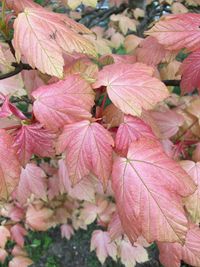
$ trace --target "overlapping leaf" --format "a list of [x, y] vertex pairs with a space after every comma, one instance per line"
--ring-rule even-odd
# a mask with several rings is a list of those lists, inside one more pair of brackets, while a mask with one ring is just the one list
[[159, 44], [156, 38], [149, 36], [140, 43], [138, 49], [137, 47], [136, 53], [137, 61], [145, 63], [149, 65], [156, 65], [160, 63], [161, 61], [165, 59], [166, 61], [166, 57], [169, 56], [170, 52], [165, 49], [161, 44]]
[[112, 257], [112, 259], [116, 261], [117, 259], [117, 247], [115, 243], [111, 241], [109, 234], [110, 233], [100, 230], [95, 230], [92, 235], [91, 244], [91, 251], [96, 250], [97, 256], [102, 265], [103, 264], [108, 256]]
[[144, 64], [140, 63], [134, 64], [113, 64], [105, 67], [99, 72], [98, 79], [96, 83], [94, 83], [94, 87], [97, 88], [101, 86], [106, 86], [109, 97], [114, 104], [126, 114], [129, 114], [135, 116], [140, 116], [143, 108], [147, 110], [153, 109], [158, 102], [163, 100], [168, 97], [169, 93], [165, 85], [160, 81], [156, 78], [152, 77], [154, 72], [154, 69]]
[[66, 162], [69, 173], [69, 176], [73, 184], [75, 184], [92, 172], [99, 178], [104, 185], [105, 189], [108, 180], [111, 173], [112, 163], [112, 150], [113, 140], [109, 132], [96, 122], [92, 123], [84, 119], [83, 121], [68, 125], [65, 126], [63, 132], [60, 136], [58, 142], [57, 149], [59, 153], [65, 151], [66, 153]]
[[129, 115], [125, 115], [124, 117], [124, 121], [118, 128], [115, 140], [115, 146], [118, 153], [123, 156], [126, 156], [128, 151], [129, 146], [132, 142], [138, 140], [141, 136], [152, 139], [150, 138], [156, 139], [156, 138], [151, 129], [151, 128], [140, 119]]
[[29, 197], [33, 194], [37, 197], [45, 200], [46, 199], [47, 185], [46, 175], [42, 169], [36, 165], [32, 163], [28, 163], [25, 168], [22, 168], [19, 184], [17, 188], [16, 195], [17, 200], [23, 205], [27, 202]]
[[78, 121], [84, 118], [90, 118], [91, 114], [90, 112], [92, 107], [94, 103], [94, 94], [92, 89], [90, 85], [84, 80], [77, 75], [71, 75], [66, 78], [66, 80], [57, 82], [53, 84], [42, 86], [32, 93], [33, 97], [37, 100], [34, 103], [33, 108], [34, 114], [40, 123], [47, 127], [49, 129], [56, 130], [64, 126], [65, 124], [73, 122]]
[[64, 59], [62, 53], [65, 52], [75, 52], [86, 53], [91, 55], [95, 55], [94, 47], [88, 40], [78, 33], [84, 34], [91, 33], [88, 29], [63, 15], [50, 12], [42, 8], [26, 8], [24, 12], [20, 13], [14, 23], [14, 38], [13, 42], [15, 49], [17, 60], [20, 61], [22, 54], [27, 61], [33, 68], [37, 68], [42, 72], [57, 77], [62, 78], [63, 74]]
[[72, 182], [70, 180], [66, 164], [65, 164], [64, 160], [59, 160], [58, 164], [59, 166], [59, 170], [58, 175], [59, 177], [60, 193], [67, 192], [69, 196], [76, 199], [89, 201], [91, 202], [95, 200], [95, 187], [93, 183], [92, 184], [92, 180], [87, 177], [83, 179], [77, 184], [74, 186], [72, 186]]
[[138, 244], [135, 244], [133, 245], [129, 242], [130, 241], [125, 239], [121, 241], [120, 248], [120, 252], [121, 262], [127, 267], [132, 267], [136, 266], [136, 262], [141, 263], [148, 261], [148, 254], [144, 247]]
[[112, 184], [115, 195], [117, 207], [124, 231], [128, 236], [130, 240], [135, 241], [141, 234], [149, 243], [155, 240], [171, 242], [183, 242], [187, 231], [188, 222], [182, 204], [181, 197], [185, 197], [193, 193], [197, 189], [192, 180], [180, 166], [180, 165], [168, 157], [163, 151], [161, 145], [155, 140], [142, 138], [137, 141], [133, 142], [130, 147], [128, 153], [127, 158], [117, 158], [113, 167], [112, 180]]
[[22, 165], [25, 165], [29, 160], [33, 154], [43, 157], [50, 157], [54, 155], [54, 142], [56, 135], [48, 130], [44, 129], [40, 123], [29, 124], [23, 124], [20, 128], [13, 132], [14, 140], [14, 144], [12, 145], [16, 148], [18, 157]]

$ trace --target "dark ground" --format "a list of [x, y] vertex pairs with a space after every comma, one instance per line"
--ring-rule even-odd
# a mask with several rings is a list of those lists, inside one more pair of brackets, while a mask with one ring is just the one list
[[[95, 224], [89, 226], [87, 231], [83, 230], [77, 231], [73, 237], [69, 241], [61, 238], [59, 227], [45, 232], [29, 232], [27, 239], [26, 237], [25, 248], [29, 257], [35, 262], [31, 267], [121, 267], [125, 266], [118, 262], [114, 262], [111, 258], [107, 259], [104, 265], [102, 266], [98, 260], [95, 252], [90, 252], [90, 241], [92, 233], [97, 228]], [[137, 264], [136, 267], [162, 267], [158, 259], [158, 251], [156, 245], [152, 244], [148, 249], [149, 257], [149, 261], [145, 263], [141, 264]], [[8, 242], [6, 249], [11, 252], [14, 245], [14, 242]], [[0, 262], [0, 267], [8, 267], [8, 263], [11, 258], [10, 256], [3, 265]], [[182, 263], [181, 267], [192, 267]]]
[[[91, 235], [96, 226], [90, 225], [87, 231], [83, 230], [79, 230], [69, 241], [65, 239], [61, 239], [59, 229], [52, 230], [48, 233], [48, 237], [43, 238], [51, 240], [48, 245], [48, 249], [44, 249], [41, 256], [41, 252], [43, 249], [39, 250], [38, 260], [36, 260], [34, 265], [30, 267], [100, 267], [102, 266], [98, 260], [96, 256], [95, 252], [90, 252], [90, 243]], [[136, 267], [162, 267], [158, 259], [158, 251], [156, 246], [152, 245], [148, 250], [149, 256], [149, 261], [145, 263], [141, 264], [137, 264]], [[109, 258], [102, 267], [121, 267], [125, 266], [119, 262], [115, 262]], [[189, 267], [191, 266], [182, 263], [181, 267]], [[33, 249], [34, 254], [35, 253], [35, 249]], [[36, 233], [43, 236], [42, 232], [42, 234]], [[48, 243], [46, 240], [44, 243]]]
[[[96, 256], [95, 252], [90, 252], [90, 239], [92, 232], [94, 229], [93, 225], [86, 230], [88, 231], [80, 230], [72, 237], [70, 241], [60, 238], [60, 233], [58, 229], [53, 230], [49, 234], [50, 238], [52, 238], [53, 242], [40, 258], [35, 264], [30, 267], [100, 267], [102, 266], [98, 260]], [[150, 258], [149, 262], [142, 264], [138, 264], [137, 267], [159, 267], [161, 266], [158, 260], [158, 254], [157, 250], [155, 246], [149, 249], [149, 258]], [[119, 262], [117, 263], [108, 258], [103, 267], [121, 267], [125, 266]], [[49, 262], [48, 264], [48, 258], [52, 258], [52, 264]]]

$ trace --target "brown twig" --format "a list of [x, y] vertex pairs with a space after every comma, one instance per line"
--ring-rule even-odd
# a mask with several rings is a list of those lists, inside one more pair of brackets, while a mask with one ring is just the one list
[[11, 99], [11, 103], [17, 103], [24, 102], [28, 104], [33, 104], [33, 101], [27, 97], [26, 96], [22, 96], [20, 97], [14, 97]]
[[25, 70], [30, 70], [33, 68], [30, 65], [22, 63], [22, 62], [18, 63], [12, 63], [12, 66], [16, 67], [15, 68], [15, 69], [7, 73], [3, 74], [0, 75], [0, 80], [2, 80], [8, 78], [9, 78], [18, 74], [22, 71]]
[[182, 81], [179, 80], [163, 80], [162, 82], [167, 86], [180, 86], [180, 82]]
[[95, 13], [91, 15], [85, 23], [82, 20], [79, 21], [85, 24], [84, 25], [88, 27], [89, 28], [91, 28], [97, 25], [99, 25], [99, 23], [105, 20], [111, 16], [113, 14], [117, 14], [123, 12], [128, 6], [127, 4], [123, 4], [119, 6], [120, 7], [114, 6], [108, 9], [103, 9], [105, 10], [99, 9], [95, 10]]

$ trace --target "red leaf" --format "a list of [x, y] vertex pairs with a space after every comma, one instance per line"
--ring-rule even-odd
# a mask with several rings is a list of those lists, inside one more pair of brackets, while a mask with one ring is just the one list
[[196, 188], [192, 180], [182, 168], [176, 162], [169, 158], [163, 151], [161, 145], [155, 140], [142, 138], [137, 141], [133, 142], [130, 147], [128, 153], [127, 158], [117, 158], [113, 167], [112, 180], [112, 184], [115, 195], [118, 212], [125, 232], [131, 241], [135, 241], [141, 234], [149, 243], [155, 240], [171, 242], [183, 242], [187, 231], [187, 221], [182, 204], [181, 196], [185, 197], [193, 193]]
[[196, 87], [199, 91], [200, 89], [200, 50], [197, 50], [197, 51], [190, 54], [183, 62], [180, 69], [182, 75], [181, 84], [180, 84], [183, 95], [185, 93], [191, 93]]
[[34, 154], [41, 157], [50, 157], [54, 155], [55, 154], [54, 147], [54, 142], [56, 135], [48, 130], [44, 129], [40, 123], [34, 123], [30, 125], [26, 124], [23, 124], [20, 128], [16, 130], [12, 133], [14, 137], [14, 142], [13, 146], [16, 148], [18, 157], [22, 165], [25, 165], [30, 159], [33, 154]]
[[103, 128], [100, 124], [96, 123], [91, 123], [86, 120], [80, 122], [68, 125], [65, 126], [63, 132], [60, 136], [58, 140], [58, 153], [65, 151], [66, 153], [66, 162], [67, 168], [69, 172], [69, 176], [73, 184], [75, 184], [87, 176], [92, 172], [101, 180], [105, 188], [108, 180], [110, 176], [112, 165], [112, 152], [113, 140], [111, 136], [108, 131]]
[[38, 120], [45, 126], [50, 129], [56, 130], [62, 127], [66, 124], [78, 121], [84, 118], [90, 118], [91, 116], [90, 112], [92, 107], [94, 104], [94, 95], [93, 91], [88, 83], [77, 75], [70, 75], [66, 80], [57, 82], [53, 84], [42, 86], [32, 93], [33, 97], [37, 100], [34, 103], [33, 108], [34, 114]]
[[10, 195], [16, 187], [18, 183], [20, 175], [20, 165], [17, 159], [15, 150], [12, 147], [12, 140], [10, 136], [3, 130], [0, 130], [0, 199], [2, 199], [7, 200]]

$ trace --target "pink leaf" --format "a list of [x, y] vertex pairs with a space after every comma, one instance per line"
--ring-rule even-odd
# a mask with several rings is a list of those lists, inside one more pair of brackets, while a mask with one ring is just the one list
[[6, 0], [6, 4], [8, 8], [13, 10], [17, 13], [24, 11], [24, 9], [27, 7], [32, 8], [36, 7], [34, 8], [39, 8], [42, 7], [38, 4], [34, 3], [34, 1], [30, 0], [17, 0], [19, 1], [11, 0]]
[[69, 176], [73, 184], [77, 183], [87, 176], [92, 172], [101, 180], [105, 188], [108, 180], [110, 176], [112, 165], [112, 152], [113, 140], [111, 136], [108, 131], [104, 129], [101, 125], [96, 122], [92, 123], [86, 120], [80, 122], [64, 126], [64, 132], [60, 135], [58, 142], [57, 149], [58, 147], [58, 153], [65, 151], [66, 153], [66, 162], [67, 168], [69, 172]]
[[181, 260], [182, 260], [186, 263], [193, 266], [200, 266], [200, 230], [198, 226], [194, 225], [190, 225], [190, 227], [188, 231], [186, 236], [186, 240], [183, 246], [182, 246], [178, 243], [158, 243], [158, 247], [160, 252], [160, 254], [159, 258], [161, 263], [166, 267], [180, 267], [181, 265]]
[[136, 262], [141, 263], [142, 263], [148, 260], [148, 254], [144, 247], [141, 246], [136, 244], [132, 245], [128, 240], [125, 239], [121, 241], [120, 248], [120, 254], [121, 262], [127, 267], [132, 267], [136, 266]]
[[22, 76], [18, 74], [18, 75], [8, 78], [1, 80], [0, 81], [0, 92], [5, 95], [16, 95], [20, 96], [25, 94], [25, 90], [23, 88], [23, 81], [21, 77]]
[[23, 220], [24, 216], [24, 210], [20, 207], [14, 205], [14, 203], [7, 203], [3, 206], [5, 207], [1, 210], [1, 214], [2, 216], [10, 218], [11, 220], [15, 222], [19, 222], [19, 221]]
[[185, 199], [184, 203], [189, 214], [191, 218], [194, 223], [199, 224], [200, 222], [200, 162], [195, 163], [195, 162], [187, 160], [179, 162], [183, 168], [192, 178], [197, 185], [197, 190], [190, 196]]
[[63, 127], [65, 124], [74, 122], [80, 120], [84, 118], [90, 118], [91, 116], [90, 112], [92, 107], [94, 104], [94, 95], [93, 91], [88, 83], [77, 75], [72, 75], [67, 77], [67, 79], [53, 84], [42, 86], [32, 93], [33, 97], [37, 100], [34, 103], [33, 108], [34, 114], [40, 123], [41, 123], [49, 129], [57, 130], [59, 128]]
[[20, 165], [17, 159], [15, 151], [12, 147], [12, 140], [10, 136], [3, 130], [0, 130], [0, 198], [6, 200], [8, 199], [10, 195], [16, 187], [18, 183], [20, 175]]
[[157, 124], [161, 134], [161, 136], [164, 140], [173, 136], [178, 132], [180, 126], [181, 128], [182, 124], [183, 126], [184, 120], [183, 116], [179, 114], [174, 110], [169, 110], [161, 112], [157, 111], [153, 111], [150, 113], [153, 118]]
[[6, 258], [8, 255], [7, 251], [1, 248], [0, 249], [0, 262], [3, 263], [4, 263]]
[[183, 209], [181, 197], [185, 197], [193, 193], [196, 188], [192, 180], [182, 168], [176, 162], [171, 159], [164, 153], [160, 144], [156, 140], [150, 139], [142, 138], [137, 141], [133, 142], [130, 147], [128, 153], [127, 158], [117, 158], [114, 163], [112, 177], [112, 184], [115, 195], [117, 206], [123, 229], [131, 241], [135, 241], [141, 234], [149, 243], [155, 240], [174, 242], [183, 242], [187, 231], [188, 222]]
[[148, 65], [157, 65], [165, 59], [166, 61], [166, 56], [169, 55], [170, 52], [165, 49], [161, 44], [159, 44], [156, 38], [150, 36], [145, 39], [140, 43], [138, 49], [137, 47], [136, 53], [137, 61], [145, 63]]
[[59, 166], [59, 174], [58, 172], [59, 178], [60, 192], [63, 193], [63, 192], [67, 192], [70, 197], [81, 200], [92, 201], [90, 202], [94, 201], [95, 197], [95, 187], [93, 183], [92, 184], [92, 179], [89, 179], [89, 177], [86, 177], [79, 182], [79, 183], [74, 186], [72, 186], [72, 183], [69, 177], [68, 171], [65, 163], [64, 160], [59, 160], [58, 164]]
[[12, 250], [12, 256], [22, 256], [27, 257], [27, 253], [23, 248], [18, 245], [15, 245], [13, 249]]
[[27, 235], [27, 231], [19, 224], [15, 224], [17, 225], [12, 226], [10, 230], [12, 237], [12, 238], [19, 246], [23, 247], [24, 245], [24, 236]]
[[132, 142], [137, 140], [141, 137], [151, 138], [156, 139], [156, 138], [151, 129], [147, 124], [140, 119], [129, 115], [127, 116], [128, 115], [124, 116], [124, 123], [120, 124], [120, 125], [117, 131], [115, 142], [116, 149], [119, 154], [123, 156], [126, 156], [128, 151], [129, 146]]
[[25, 170], [23, 167], [22, 169], [19, 184], [17, 188], [17, 199], [20, 203], [21, 204], [25, 204], [30, 196], [32, 194], [33, 194], [37, 197], [42, 199], [46, 199], [47, 185], [46, 175], [43, 170], [39, 167], [32, 163], [30, 163], [26, 165]]
[[92, 55], [96, 55], [93, 45], [85, 38], [81, 35], [91, 32], [82, 25], [77, 23], [66, 16], [61, 14], [57, 14], [40, 7], [39, 8], [33, 7], [35, 8], [25, 8], [24, 12], [20, 13], [14, 22], [14, 37], [13, 44], [15, 49], [17, 61], [20, 61], [22, 54], [31, 66], [31, 67], [39, 69], [43, 73], [44, 73], [61, 78], [63, 77], [63, 67], [64, 65], [63, 52], [73, 53], [74, 52], [87, 53]]
[[114, 240], [122, 236], [124, 233], [121, 223], [119, 216], [117, 212], [115, 212], [112, 217], [110, 222], [108, 226], [108, 231], [110, 236], [112, 240]]
[[123, 63], [128, 64], [132, 64], [136, 62], [136, 57], [133, 55], [123, 55], [114, 54], [110, 55], [111, 59], [112, 57], [114, 61], [114, 63], [119, 64]]
[[199, 48], [200, 34], [199, 30], [200, 20], [200, 15], [196, 14], [188, 13], [189, 14], [168, 15], [160, 19], [160, 21], [155, 24], [151, 29], [146, 32], [146, 34], [150, 35], [156, 38], [160, 44], [164, 45], [167, 49], [172, 50], [179, 50], [183, 48], [186, 48], [191, 51], [197, 50]]
[[19, 256], [17, 256], [13, 258], [9, 263], [9, 267], [27, 267], [33, 264], [33, 261], [27, 257]]
[[98, 219], [101, 223], [107, 224], [110, 222], [111, 218], [111, 217], [115, 211], [115, 205], [104, 198], [98, 196], [95, 203], [88, 202], [84, 202], [83, 208], [81, 211], [81, 217], [84, 221], [86, 225], [90, 224], [96, 220], [94, 219]]
[[40, 78], [39, 73], [37, 70], [23, 70], [21, 74], [22, 74], [23, 79], [26, 90], [27, 91], [29, 96], [30, 96], [32, 92], [43, 85], [44, 85], [44, 81]]
[[38, 208], [32, 205], [30, 205], [27, 210], [26, 217], [26, 222], [29, 227], [34, 230], [41, 231], [45, 231], [47, 230], [54, 225], [53, 218], [53, 210], [45, 207], [38, 207]]
[[6, 227], [1, 225], [0, 228], [0, 246], [3, 250], [7, 242], [10, 237], [10, 232]]
[[48, 178], [47, 183], [48, 181], [48, 199], [51, 200], [55, 197], [60, 195], [60, 192], [62, 195], [65, 191], [62, 184], [62, 188], [61, 185], [60, 181], [58, 181], [58, 177], [57, 176], [53, 176], [53, 177]]
[[74, 230], [73, 230], [72, 226], [68, 225], [69, 224], [65, 224], [61, 226], [61, 234], [62, 238], [67, 238], [65, 239], [70, 240], [71, 236], [74, 234]]
[[117, 259], [117, 247], [115, 243], [111, 241], [110, 237], [108, 233], [101, 230], [95, 230], [92, 235], [91, 244], [91, 248], [90, 246], [91, 251], [96, 250], [96, 253], [98, 258], [101, 263], [102, 264], [103, 264], [108, 256], [112, 257], [112, 259], [116, 261]]
[[105, 67], [99, 72], [98, 79], [96, 83], [94, 83], [94, 88], [97, 88], [101, 86], [106, 86], [109, 97], [114, 104], [126, 114], [140, 116], [143, 108], [144, 109], [148, 110], [153, 108], [158, 102], [163, 100], [168, 97], [169, 93], [165, 85], [160, 81], [156, 78], [152, 77], [154, 72], [154, 69], [146, 65], [141, 63], [129, 64], [125, 64], [113, 64]]
[[26, 124], [24, 123], [21, 127], [14, 131], [12, 134], [14, 137], [14, 142], [13, 147], [16, 148], [18, 157], [22, 165], [25, 165], [30, 159], [33, 154], [34, 154], [41, 157], [50, 157], [54, 155], [55, 154], [54, 147], [54, 142], [56, 135], [48, 130], [44, 129], [40, 123]]

